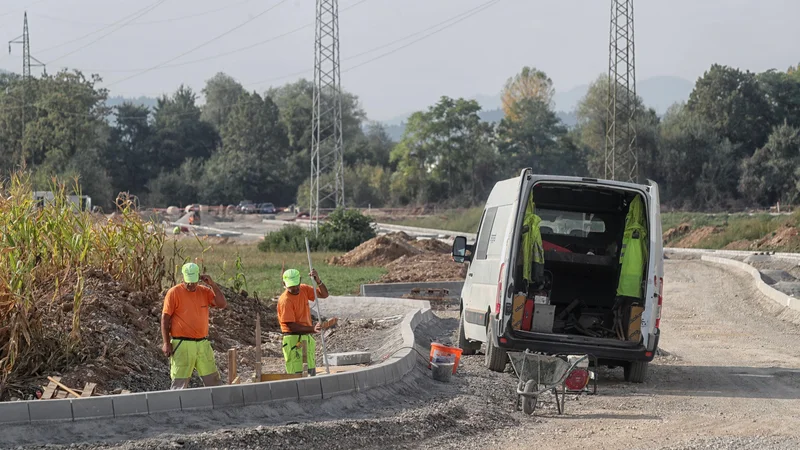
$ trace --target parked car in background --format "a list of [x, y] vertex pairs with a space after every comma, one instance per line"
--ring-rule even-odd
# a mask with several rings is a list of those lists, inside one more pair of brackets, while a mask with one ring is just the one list
[[277, 212], [275, 207], [273, 203], [263, 203], [258, 205], [257, 212], [260, 214], [274, 214]]
[[248, 200], [240, 201], [236, 208], [236, 212], [242, 214], [251, 214], [256, 212], [256, 205], [252, 201]]

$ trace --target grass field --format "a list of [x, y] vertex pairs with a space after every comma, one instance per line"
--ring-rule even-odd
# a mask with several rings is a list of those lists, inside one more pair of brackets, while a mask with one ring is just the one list
[[[719, 227], [720, 231], [703, 240], [697, 247], [711, 249], [721, 249], [731, 243], [739, 241], [754, 241], [768, 236], [774, 233], [780, 228], [787, 225], [796, 227], [800, 227], [800, 211], [790, 215], [773, 216], [768, 214], [717, 214], [695, 213], [662, 213], [662, 227], [665, 232], [670, 229], [687, 222], [694, 229], [707, 226]], [[776, 248], [763, 250], [795, 251], [795, 248]]]
[[[202, 264], [210, 275], [219, 283], [232, 288], [236, 281], [237, 273], [243, 274], [247, 286], [242, 288], [252, 295], [256, 292], [262, 298], [278, 296], [283, 291], [280, 275], [281, 266], [284, 261], [287, 268], [295, 268], [301, 271], [304, 283], [310, 283], [308, 276], [308, 261], [305, 253], [267, 253], [259, 251], [255, 244], [249, 245], [220, 244], [212, 245], [202, 244], [195, 239], [185, 239], [178, 244], [185, 257], [198, 259], [198, 264]], [[357, 294], [361, 284], [377, 281], [386, 271], [379, 267], [353, 268], [328, 265], [326, 261], [339, 253], [312, 253], [312, 260], [323, 281], [333, 295], [342, 295]], [[170, 255], [172, 251], [171, 245], [166, 250]], [[240, 258], [240, 265], [237, 269], [237, 258]]]
[[476, 233], [480, 222], [483, 211], [483, 206], [474, 208], [451, 210], [436, 215], [390, 222], [397, 225], [444, 230], [468, 233]]

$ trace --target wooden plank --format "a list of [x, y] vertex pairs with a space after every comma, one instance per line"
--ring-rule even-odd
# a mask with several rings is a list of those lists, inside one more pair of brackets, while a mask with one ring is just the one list
[[95, 383], [87, 382], [81, 394], [81, 397], [91, 397], [94, 393], [94, 391], [97, 385]]
[[65, 399], [68, 397], [68, 393], [65, 391], [58, 391], [56, 395], [55, 399]]
[[[52, 399], [58, 388], [58, 386], [55, 381], [50, 380], [44, 391], [42, 396], [41, 399]], [[60, 381], [61, 377], [54, 377], [55, 380]]]
[[261, 374], [261, 381], [263, 382], [272, 381], [276, 381], [290, 379], [302, 378], [302, 374]]
[[233, 382], [237, 377], [237, 352], [235, 348], [227, 350], [228, 365], [228, 369], [227, 373], [228, 377], [228, 384], [233, 384]]
[[80, 394], [76, 393], [75, 391], [61, 383], [60, 384], [60, 379], [58, 380], [52, 377], [48, 377], [48, 380], [55, 382], [58, 386], [60, 388], [72, 395], [76, 398], [80, 398]]
[[354, 365], [350, 366], [330, 366], [330, 372], [327, 372], [325, 368], [318, 368], [317, 374], [333, 374], [345, 372], [352, 371], [360, 369], [367, 367], [366, 365]]
[[334, 326], [338, 323], [338, 319], [334, 317], [334, 318], [329, 319], [322, 323], [321, 326], [322, 329], [326, 329], [330, 328]]
[[237, 385], [235, 384], [240, 384], [240, 378], [238, 375], [233, 381], [231, 384]]

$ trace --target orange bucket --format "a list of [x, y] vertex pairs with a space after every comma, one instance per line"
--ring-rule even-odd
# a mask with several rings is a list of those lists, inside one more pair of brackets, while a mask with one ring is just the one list
[[462, 352], [462, 349], [457, 348], [435, 343], [431, 343], [431, 350], [429, 360], [429, 369], [432, 368], [430, 364], [434, 358], [442, 358], [448, 360], [453, 360], [453, 368], [452, 373], [455, 374], [459, 363]]

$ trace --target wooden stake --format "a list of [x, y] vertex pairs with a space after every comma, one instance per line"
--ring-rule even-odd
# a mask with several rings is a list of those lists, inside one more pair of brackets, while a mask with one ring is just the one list
[[76, 398], [80, 398], [80, 395], [70, 388], [61, 383], [60, 382], [60, 377], [58, 380], [52, 377], [48, 377], [48, 381], [49, 380], [55, 383], [60, 388], [72, 395]]
[[256, 301], [256, 308], [255, 341], [255, 367], [254, 381], [261, 380], [262, 370], [261, 335], [260, 312], [260, 302], [256, 293], [255, 297]]
[[302, 367], [303, 369], [302, 374], [303, 378], [308, 376], [308, 360], [307, 347], [306, 342], [302, 341], [301, 341], [296, 345], [301, 348], [302, 354], [302, 359], [303, 363]]
[[87, 382], [81, 394], [81, 397], [90, 397], [92, 396], [97, 385], [95, 383]]
[[235, 348], [227, 350], [228, 364], [228, 384], [233, 384], [233, 382], [237, 377], [237, 352]]

